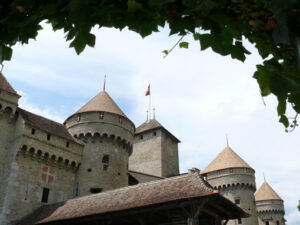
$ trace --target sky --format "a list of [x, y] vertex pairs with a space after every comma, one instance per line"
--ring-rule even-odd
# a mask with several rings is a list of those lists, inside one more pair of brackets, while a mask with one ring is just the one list
[[[194, 166], [202, 170], [226, 147], [226, 133], [231, 148], [241, 156], [256, 172], [257, 189], [264, 182], [263, 173], [267, 181], [284, 200], [285, 204], [287, 224], [296, 225], [300, 224], [300, 212], [296, 209], [300, 198], [300, 127], [290, 133], [286, 133], [283, 126], [278, 121], [276, 110], [276, 100], [273, 96], [265, 97], [266, 107], [263, 103], [257, 82], [252, 77], [256, 67], [262, 60], [253, 46], [245, 41], [246, 48], [251, 52], [244, 63], [227, 56], [221, 56], [208, 49], [200, 52], [200, 45], [187, 36], [184, 40], [190, 43], [189, 49], [176, 48], [164, 59], [162, 51], [171, 48], [180, 37], [168, 35], [168, 27], [161, 28], [159, 32], [143, 39], [137, 34], [126, 29], [121, 32], [114, 29], [94, 29], [93, 33], [97, 36], [95, 48], [87, 47], [79, 57], [65, 40], [63, 31], [52, 32], [50, 25], [42, 24], [44, 30], [40, 31], [38, 37], [27, 45], [15, 45], [11, 62], [6, 62], [2, 72], [22, 97], [19, 102], [19, 106], [35, 113], [57, 121], [62, 122], [103, 89], [103, 75], [107, 74], [106, 90], [130, 119], [138, 126], [146, 120], [146, 111], [148, 107], [148, 98], [144, 96], [148, 85], [151, 82], [151, 100], [156, 112], [156, 119], [182, 142], [179, 146], [180, 170], [183, 173]], [[289, 109], [289, 116], [295, 116]]]

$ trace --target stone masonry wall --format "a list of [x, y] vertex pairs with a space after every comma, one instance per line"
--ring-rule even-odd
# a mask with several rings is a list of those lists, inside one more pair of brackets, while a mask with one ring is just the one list
[[[237, 204], [245, 211], [251, 215], [249, 218], [244, 218], [240, 221], [236, 220], [232, 220], [228, 222], [228, 225], [234, 225], [238, 224], [249, 225], [258, 225], [258, 219], [256, 210], [254, 193], [256, 189], [255, 178], [253, 169], [243, 168], [232, 168], [230, 169], [226, 169], [212, 172], [207, 174], [206, 179], [214, 188], [219, 190], [222, 195], [233, 202]], [[239, 199], [239, 203], [235, 200]]]
[[158, 176], [162, 176], [162, 150], [161, 152], [162, 144], [162, 134], [161, 130], [155, 130], [156, 134], [154, 137], [154, 131], [150, 131], [146, 133], [140, 134], [135, 136], [133, 148], [133, 152], [129, 159], [129, 169], [135, 171], [141, 172]]

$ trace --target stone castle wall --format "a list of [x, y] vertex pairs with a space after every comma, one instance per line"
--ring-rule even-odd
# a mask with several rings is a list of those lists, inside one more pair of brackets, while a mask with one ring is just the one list
[[66, 126], [69, 131], [73, 136], [78, 138], [84, 145], [83, 155], [80, 169], [79, 169], [77, 178], [80, 192], [80, 196], [126, 186], [128, 185], [128, 164], [129, 156], [132, 151], [132, 145], [134, 132], [135, 128], [132, 122], [126, 118], [112, 113], [102, 112], [88, 112], [74, 115], [67, 119]]
[[130, 170], [142, 172], [147, 174], [151, 174], [157, 176], [162, 176], [162, 154], [161, 150], [162, 136], [162, 130], [156, 130], [155, 136], [153, 131], [148, 132], [142, 134], [136, 135], [134, 139], [133, 152], [129, 159], [129, 166]]
[[226, 169], [218, 171], [211, 172], [207, 174], [206, 178], [209, 183], [216, 189], [218, 189], [223, 196], [240, 206], [243, 210], [251, 215], [249, 218], [244, 218], [239, 221], [237, 220], [231, 220], [227, 223], [230, 225], [242, 224], [247, 225], [258, 225], [257, 211], [256, 210], [254, 193], [256, 189], [254, 172], [252, 169], [244, 168], [234, 168], [230, 169]]
[[158, 130], [153, 130], [136, 135], [134, 140], [133, 153], [129, 160], [129, 168], [132, 170], [154, 175], [157, 176], [167, 177], [177, 175], [179, 174], [178, 144], [170, 135], [161, 129], [156, 129]]
[[265, 201], [260, 201], [256, 202], [256, 206], [257, 208], [259, 225], [265, 225], [267, 220], [269, 223], [269, 225], [285, 225], [284, 214], [284, 208], [283, 201], [279, 200], [263, 200]]

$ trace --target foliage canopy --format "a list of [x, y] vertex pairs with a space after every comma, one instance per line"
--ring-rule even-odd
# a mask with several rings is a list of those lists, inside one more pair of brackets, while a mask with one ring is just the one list
[[[121, 30], [126, 27], [144, 37], [158, 31], [159, 27], [168, 23], [170, 28], [170, 35], [178, 35], [182, 37], [189, 34], [193, 35], [195, 41], [199, 41], [202, 50], [209, 48], [222, 55], [229, 55], [234, 59], [244, 61], [250, 52], [243, 46], [242, 37], [253, 43], [264, 60], [262, 65], [257, 65], [257, 71], [253, 74], [260, 87], [262, 96], [277, 95], [278, 103], [277, 111], [281, 122], [287, 128], [294, 129], [297, 124], [297, 116], [300, 111], [300, 3], [296, 0], [67, 0], [2, 0], [0, 4], [0, 62], [11, 59], [12, 53], [12, 46], [18, 43], [26, 44], [30, 39], [35, 38], [41, 28], [40, 23], [45, 20], [51, 24], [54, 30], [63, 30], [66, 34], [65, 38], [79, 55], [87, 45], [93, 47], [95, 43], [95, 37], [91, 32], [92, 27], [96, 26], [103, 27], [113, 27]], [[297, 115], [290, 120], [286, 115], [286, 107], [289, 102]], [[188, 48], [188, 42], [180, 42], [179, 47]], [[166, 49], [165, 54], [170, 53]]]

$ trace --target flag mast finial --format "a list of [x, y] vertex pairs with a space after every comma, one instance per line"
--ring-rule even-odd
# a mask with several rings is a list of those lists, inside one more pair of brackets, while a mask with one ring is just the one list
[[150, 86], [150, 82], [147, 89], [147, 90], [145, 94], [145, 96], [149, 96], [149, 106], [148, 110], [149, 114], [149, 119], [146, 121], [151, 120], [151, 95]]
[[153, 119], [155, 119], [155, 108], [153, 108]]
[[226, 133], [225, 136], [226, 134], [226, 139], [227, 147], [229, 147], [228, 135]]
[[106, 73], [104, 77], [103, 91], [105, 91], [106, 87]]
[[147, 112], [147, 117], [146, 121], [150, 120], [149, 119], [148, 114], [149, 111], [147, 109], [146, 114]]
[[263, 172], [264, 182], [266, 182], [265, 174]]

